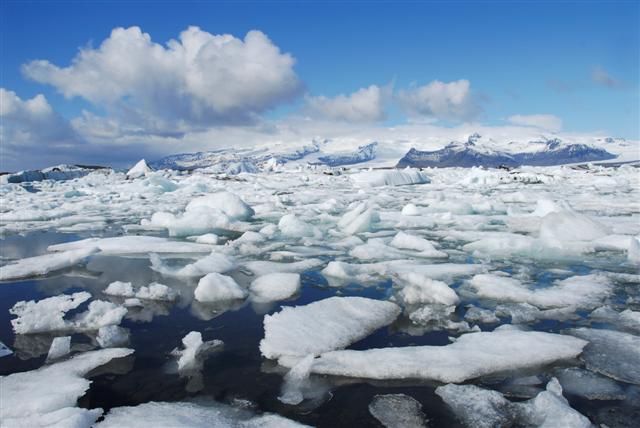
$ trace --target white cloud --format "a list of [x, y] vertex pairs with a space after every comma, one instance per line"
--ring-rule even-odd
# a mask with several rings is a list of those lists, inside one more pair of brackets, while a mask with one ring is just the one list
[[562, 119], [556, 116], [548, 114], [536, 114], [534, 115], [516, 115], [510, 116], [507, 120], [511, 123], [516, 125], [531, 126], [550, 131], [557, 132], [563, 129]]
[[592, 70], [591, 77], [594, 82], [603, 86], [611, 88], [618, 86], [619, 82], [610, 75], [605, 69], [600, 66], [595, 66]]
[[297, 96], [301, 89], [301, 83], [293, 68], [295, 61], [291, 55], [280, 51], [265, 34], [259, 31], [250, 31], [243, 40], [227, 35], [214, 35], [195, 27], [190, 27], [181, 33], [178, 39], [169, 41], [165, 46], [152, 42], [150, 35], [141, 31], [139, 27], [114, 28], [109, 36], [97, 49], [83, 48], [67, 67], [59, 67], [45, 60], [34, 61], [22, 66], [25, 75], [38, 82], [51, 84], [67, 97], [79, 96], [95, 104], [107, 107], [111, 114], [138, 124], [152, 132], [176, 128], [187, 129], [191, 127], [250, 122], [257, 115]]
[[306, 101], [308, 109], [315, 115], [332, 120], [339, 120], [349, 122], [372, 122], [384, 120], [386, 117], [384, 106], [384, 100], [388, 91], [376, 85], [372, 85], [367, 88], [362, 88], [348, 95], [339, 95], [332, 98], [328, 98], [323, 96], [313, 97], [307, 97]]
[[81, 138], [65, 119], [55, 112], [44, 96], [40, 94], [30, 99], [23, 100], [14, 92], [0, 87], [0, 135], [2, 142], [0, 146], [0, 169], [5, 170], [12, 169], [15, 163], [25, 164], [31, 161], [30, 157], [48, 156], [82, 144], [83, 142]]
[[401, 108], [405, 110], [408, 115], [416, 117], [433, 117], [437, 119], [460, 121], [467, 121], [477, 116], [481, 111], [480, 107], [473, 100], [470, 89], [470, 81], [464, 79], [448, 83], [435, 80], [424, 86], [414, 87], [407, 90], [402, 90], [397, 93], [396, 98]]

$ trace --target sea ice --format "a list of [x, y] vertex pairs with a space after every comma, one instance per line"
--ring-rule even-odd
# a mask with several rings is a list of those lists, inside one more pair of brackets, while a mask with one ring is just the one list
[[248, 295], [247, 291], [240, 287], [233, 278], [217, 273], [210, 273], [199, 280], [197, 288], [195, 290], [194, 295], [196, 300], [202, 302], [212, 302], [228, 300], [244, 299]]
[[70, 353], [71, 336], [65, 336], [63, 337], [55, 337], [52, 342], [47, 356], [47, 361], [52, 361], [60, 358]]
[[624, 390], [619, 384], [612, 380], [587, 370], [573, 367], [556, 370], [555, 374], [563, 389], [566, 393], [579, 396], [591, 400], [622, 400], [626, 397]]
[[274, 414], [257, 415], [249, 410], [235, 408], [227, 405], [211, 401], [200, 404], [185, 402], [150, 402], [131, 407], [117, 407], [112, 409], [100, 423], [96, 424], [96, 428], [143, 428], [151, 426], [158, 428], [228, 428], [232, 427], [243, 428], [298, 428], [306, 426]]
[[442, 251], [436, 249], [432, 242], [420, 237], [408, 234], [404, 232], [398, 232], [390, 243], [391, 246], [399, 249], [412, 250], [419, 252], [416, 256], [424, 257], [443, 258], [447, 258], [448, 254]]
[[96, 336], [96, 340], [101, 348], [109, 348], [125, 346], [129, 341], [129, 330], [117, 325], [108, 325], [100, 328]]
[[368, 406], [369, 411], [384, 427], [391, 428], [401, 427], [404, 428], [426, 428], [426, 418], [422, 410], [422, 406], [418, 401], [411, 397], [404, 394], [386, 394], [384, 395], [376, 395]]
[[449, 384], [436, 388], [436, 394], [440, 396], [462, 422], [468, 427], [489, 428], [500, 426], [532, 426], [546, 428], [562, 427], [567, 428], [591, 428], [592, 425], [588, 418], [571, 408], [562, 394], [562, 388], [554, 377], [547, 385], [547, 389], [532, 399], [524, 402], [512, 402], [496, 391], [483, 389], [474, 385], [461, 385]]
[[362, 172], [350, 175], [350, 177], [356, 186], [363, 187], [396, 186], [430, 183], [430, 179], [423, 173], [416, 169], [406, 168], [402, 170], [398, 169], [388, 170], [374, 170]]
[[569, 330], [571, 334], [589, 342], [581, 357], [585, 362], [588, 369], [605, 375], [619, 381], [640, 385], [640, 337], [626, 333], [609, 330], [581, 328]]
[[191, 200], [185, 209], [186, 212], [198, 210], [204, 208], [210, 210], [214, 210], [222, 212], [231, 220], [249, 220], [256, 212], [238, 196], [229, 192], [223, 191], [200, 197]]
[[260, 301], [275, 301], [287, 299], [297, 293], [301, 285], [300, 274], [294, 273], [273, 273], [260, 276], [253, 280], [250, 286], [250, 290], [253, 300]]
[[260, 350], [264, 356], [270, 359], [275, 359], [285, 356], [303, 357], [310, 354], [317, 355], [331, 350], [343, 348], [367, 336], [379, 328], [390, 324], [400, 314], [400, 308], [394, 303], [359, 297], [332, 297], [306, 305], [294, 307], [284, 307], [280, 312], [264, 317], [265, 338], [260, 342]]
[[401, 272], [397, 274], [397, 278], [403, 287], [398, 291], [398, 296], [403, 303], [411, 305], [414, 304], [437, 303], [447, 305], [456, 305], [460, 300], [455, 291], [442, 281], [434, 280], [427, 277], [416, 272]]
[[143, 286], [137, 289], [134, 289], [131, 283], [126, 282], [116, 281], [109, 284], [109, 285], [103, 292], [104, 294], [128, 298], [134, 298], [147, 300], [168, 301], [173, 301], [178, 298], [178, 294], [176, 291], [165, 285], [157, 283], [152, 283], [147, 286]]
[[10, 264], [0, 267], [0, 281], [6, 281], [12, 279], [26, 278], [39, 275], [44, 275], [51, 272], [70, 267], [82, 262], [91, 255], [99, 251], [96, 246], [87, 246], [89, 247], [65, 251], [55, 254], [48, 254], [22, 259]]
[[192, 263], [180, 268], [174, 268], [167, 266], [165, 262], [156, 254], [150, 254], [151, 265], [151, 269], [156, 271], [166, 276], [181, 277], [200, 277], [210, 273], [224, 273], [232, 270], [236, 268], [236, 263], [232, 258], [224, 254], [213, 252], [211, 254]]
[[64, 318], [67, 312], [76, 308], [86, 301], [92, 296], [87, 292], [80, 292], [70, 295], [62, 295], [46, 298], [39, 301], [19, 301], [10, 309], [10, 313], [17, 316], [11, 323], [16, 334], [26, 334], [56, 331], [86, 331], [97, 330], [103, 326], [119, 324], [126, 313], [127, 309], [109, 302], [97, 300], [91, 302], [86, 311], [78, 314], [70, 320]]
[[338, 226], [345, 234], [352, 235], [359, 233], [373, 231], [376, 225], [380, 220], [379, 213], [371, 207], [364, 203], [361, 203], [344, 214], [337, 223]]
[[91, 238], [60, 244], [52, 245], [48, 247], [48, 251], [56, 252], [74, 250], [99, 248], [102, 255], [127, 255], [132, 254], [165, 253], [177, 254], [190, 253], [209, 253], [212, 246], [203, 244], [175, 241], [164, 238], [149, 236], [118, 236], [120, 237], [100, 238]]
[[[124, 357], [133, 353], [132, 349], [112, 348], [82, 353], [62, 362], [52, 364], [33, 371], [16, 373], [6, 376], [0, 376], [0, 414], [3, 420], [3, 426], [51, 426], [52, 423], [59, 422], [61, 426], [87, 426], [96, 420], [102, 412], [100, 408], [88, 411], [75, 409], [77, 399], [87, 391], [91, 382], [83, 377], [92, 370], [105, 364], [114, 359]], [[72, 425], [70, 421], [77, 421], [76, 417], [89, 423], [85, 425]]]
[[271, 273], [302, 273], [306, 271], [314, 269], [324, 264], [323, 260], [317, 259], [307, 259], [296, 262], [288, 263], [273, 262], [271, 261], [256, 260], [247, 262], [243, 266], [257, 276], [262, 276]]
[[[405, 379], [410, 378], [434, 380], [445, 383], [456, 383], [486, 375], [503, 371], [542, 366], [556, 361], [574, 358], [581, 353], [587, 342], [570, 336], [541, 332], [534, 332], [515, 330], [499, 330], [501, 331], [469, 333], [461, 335], [454, 343], [444, 346], [416, 346], [373, 349], [361, 351], [349, 350], [338, 350], [324, 353], [313, 362], [312, 373], [375, 379]], [[294, 350], [289, 355], [296, 355]], [[283, 362], [290, 363], [291, 359]]]
[[127, 171], [126, 176], [129, 178], [139, 178], [144, 176], [152, 172], [151, 168], [146, 163], [145, 159], [141, 159], [140, 161], [135, 164], [132, 168]]
[[203, 342], [201, 332], [191, 331], [182, 339], [183, 349], [181, 350], [175, 349], [172, 353], [178, 358], [177, 361], [178, 371], [190, 371], [202, 369], [202, 364], [207, 355], [221, 348], [225, 344], [219, 340], [215, 340]]
[[588, 308], [597, 306], [606, 297], [611, 293], [613, 286], [612, 282], [604, 275], [594, 274], [570, 277], [556, 282], [550, 287], [534, 289], [528, 288], [517, 279], [491, 274], [480, 274], [475, 276], [469, 281], [469, 285], [477, 291], [478, 296], [503, 301], [522, 303], [527, 303], [542, 308], [559, 308], [563, 307]]

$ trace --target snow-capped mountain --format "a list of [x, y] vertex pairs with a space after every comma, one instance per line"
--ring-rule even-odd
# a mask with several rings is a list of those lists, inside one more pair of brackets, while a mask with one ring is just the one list
[[602, 148], [591, 145], [578, 143], [567, 143], [557, 138], [544, 140], [528, 141], [525, 147], [520, 142], [511, 142], [503, 149], [498, 150], [487, 146], [476, 144], [481, 137], [477, 134], [473, 134], [466, 142], [451, 142], [442, 149], [431, 151], [420, 151], [413, 148], [402, 158], [398, 162], [396, 167], [471, 167], [475, 166], [492, 167], [498, 167], [502, 166], [515, 167], [523, 165], [546, 166], [574, 163], [610, 160], [616, 158], [615, 155]]
[[315, 164], [322, 164], [333, 167], [356, 164], [366, 162], [375, 159], [376, 155], [377, 141], [363, 146], [360, 146], [356, 152], [321, 156]]

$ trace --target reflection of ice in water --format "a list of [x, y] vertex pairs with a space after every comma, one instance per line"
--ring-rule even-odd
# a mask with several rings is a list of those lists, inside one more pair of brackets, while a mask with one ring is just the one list
[[169, 365], [168, 370], [171, 371], [176, 370], [181, 377], [186, 377], [188, 380], [186, 387], [187, 392], [195, 392], [200, 391], [204, 387], [202, 370], [204, 361], [212, 355], [222, 350], [224, 343], [219, 340], [203, 341], [202, 336], [200, 332], [192, 331], [185, 336], [182, 340], [183, 349], [175, 348], [171, 353], [177, 359]]

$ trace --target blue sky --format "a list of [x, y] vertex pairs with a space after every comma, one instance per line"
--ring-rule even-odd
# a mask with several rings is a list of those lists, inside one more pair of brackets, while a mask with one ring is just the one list
[[[249, 30], [260, 30], [282, 54], [288, 53], [296, 62], [290, 67], [297, 80], [297, 88], [286, 86], [248, 106], [238, 103], [261, 121], [281, 120], [302, 114], [334, 120], [374, 123], [378, 126], [398, 125], [408, 120], [428, 120], [448, 127], [469, 120], [494, 127], [509, 124], [509, 118], [538, 115], [559, 118], [563, 132], [600, 132], [628, 138], [640, 138], [639, 99], [640, 6], [638, 2], [355, 2], [344, 3], [286, 2], [18, 2], [4, 1], [1, 13], [1, 87], [13, 93], [21, 103], [41, 93], [60, 120], [69, 122], [76, 139], [96, 144], [76, 120], [85, 110], [103, 118], [116, 117], [125, 104], [145, 115], [150, 100], [139, 100], [140, 91], [124, 89], [121, 99], [105, 101], [62, 82], [46, 70], [26, 72], [23, 66], [38, 58], [60, 68], [68, 67], [80, 49], [98, 49], [114, 28], [137, 26], [156, 43], [164, 46], [191, 25], [211, 34], [230, 34], [242, 40]], [[353, 113], [352, 98], [334, 104], [335, 96], [350, 94], [373, 85], [382, 91], [382, 110]], [[464, 104], [452, 111], [437, 106], [452, 100], [431, 100], [435, 96], [454, 97], [465, 88], [418, 91], [435, 81], [446, 83], [468, 81]], [[227, 112], [205, 122], [207, 127], [248, 126], [234, 112], [233, 119]], [[4, 114], [4, 128], [12, 127], [11, 116]], [[342, 117], [327, 110], [347, 112]], [[202, 131], [203, 122], [198, 119], [197, 130]], [[164, 115], [155, 108], [156, 119]], [[144, 126], [135, 132], [145, 134]]]

